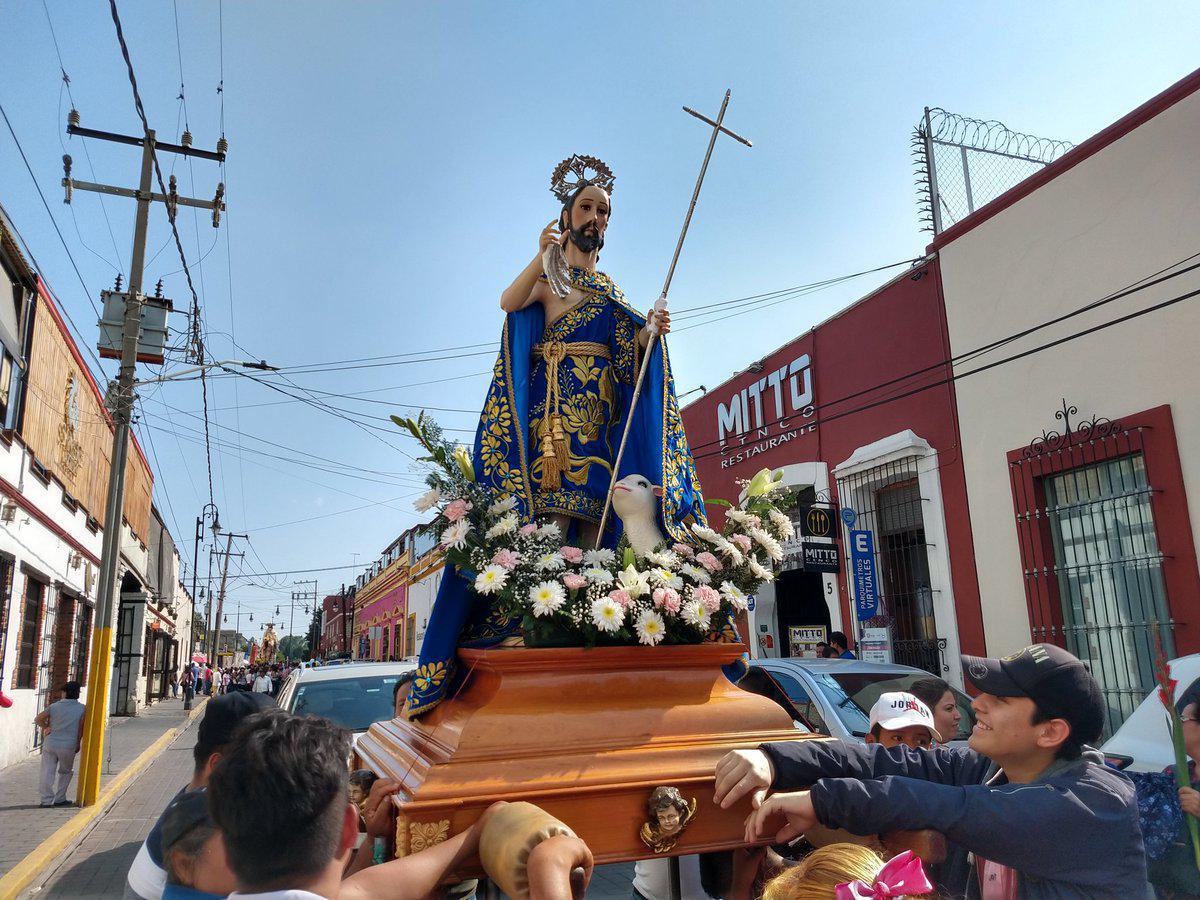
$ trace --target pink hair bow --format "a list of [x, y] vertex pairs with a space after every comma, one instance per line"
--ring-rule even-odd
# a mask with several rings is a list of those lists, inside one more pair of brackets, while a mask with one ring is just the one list
[[872, 886], [860, 880], [838, 885], [835, 892], [835, 900], [885, 900], [891, 898], [925, 894], [934, 890], [924, 871], [921, 860], [911, 851], [905, 851], [887, 862], [880, 871]]

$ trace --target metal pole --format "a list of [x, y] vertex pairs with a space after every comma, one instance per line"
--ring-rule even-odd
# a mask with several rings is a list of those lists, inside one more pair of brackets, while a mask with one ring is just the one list
[[114, 424], [102, 551], [98, 618], [92, 644], [94, 677], [89, 689], [82, 739], [80, 774], [77, 799], [80, 806], [94, 805], [98, 795], [106, 729], [113, 657], [113, 620], [119, 565], [126, 467], [128, 453], [138, 341], [141, 327], [142, 284], [153, 172], [155, 132], [147, 129], [144, 140], [130, 272], [122, 335], [122, 355], [112, 413]]
[[233, 537], [244, 537], [244, 535], [235, 535], [231, 533], [227, 535], [227, 545], [218, 597], [218, 601], [215, 621], [217, 626], [211, 642], [212, 650], [212, 657], [209, 661], [209, 665], [214, 665], [217, 654], [217, 639], [220, 633], [220, 625], [227, 582], [228, 570]]
[[925, 149], [927, 164], [927, 168], [930, 184], [930, 196], [934, 230], [935, 235], [942, 233], [942, 222], [940, 204], [940, 196], [938, 187], [932, 138], [930, 110], [927, 106], [924, 110], [925, 134]]

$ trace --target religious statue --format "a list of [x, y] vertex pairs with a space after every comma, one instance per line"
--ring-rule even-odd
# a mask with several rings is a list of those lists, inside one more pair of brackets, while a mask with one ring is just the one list
[[[499, 302], [506, 315], [500, 350], [477, 429], [473, 458], [475, 479], [498, 497], [511, 497], [522, 521], [551, 520], [578, 546], [617, 546], [621, 524], [611, 519], [603, 535], [597, 533], [613, 483], [626, 475], [639, 473], [661, 490], [660, 530], [670, 541], [688, 541], [690, 524], [705, 524], [704, 501], [681, 419], [665, 342], [652, 338], [671, 329], [667, 310], [651, 311], [655, 325], [629, 305], [613, 278], [596, 268], [612, 212], [613, 173], [601, 160], [575, 155], [555, 167], [550, 188], [560, 205], [559, 217], [541, 231], [537, 253], [503, 292]], [[454, 673], [458, 647], [491, 647], [519, 633], [519, 622], [495, 614], [459, 573], [447, 571], [433, 609], [406, 711], [411, 718], [433, 708], [443, 699]], [[643, 363], [646, 370], [636, 406], [633, 392]], [[629, 430], [619, 470], [615, 471], [619, 445]]]
[[274, 662], [278, 649], [278, 639], [273, 628], [273, 623], [267, 623], [265, 632], [262, 639], [261, 652], [261, 657], [263, 662], [268, 663]]
[[673, 848], [695, 815], [698, 802], [694, 798], [688, 803], [677, 788], [668, 786], [661, 786], [654, 789], [647, 803], [648, 820], [643, 824], [639, 832], [639, 837], [645, 845], [656, 853], [665, 853]]

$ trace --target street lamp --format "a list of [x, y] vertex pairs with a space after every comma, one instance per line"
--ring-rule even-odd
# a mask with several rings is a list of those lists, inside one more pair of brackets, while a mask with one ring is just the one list
[[[211, 528], [214, 536], [220, 531], [219, 514], [215, 503], [210, 502], [205, 504], [200, 515], [196, 520], [193, 565], [193, 587], [192, 591], [193, 607], [193, 618], [189, 632], [189, 648], [187, 664], [191, 665], [195, 650], [195, 622], [196, 602], [198, 598], [197, 589], [198, 567], [198, 551], [204, 532], [204, 523], [211, 510], [212, 524]], [[210, 627], [211, 607], [211, 595], [207, 603], [205, 617], [206, 638]], [[191, 709], [191, 702], [190, 698], [185, 697], [184, 710]]]

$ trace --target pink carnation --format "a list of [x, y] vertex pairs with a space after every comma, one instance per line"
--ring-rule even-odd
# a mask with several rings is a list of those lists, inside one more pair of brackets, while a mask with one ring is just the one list
[[502, 549], [495, 554], [492, 560], [493, 564], [499, 565], [510, 571], [515, 568], [518, 563], [520, 558], [518, 553], [510, 549]]
[[560, 555], [568, 562], [574, 564], [581, 563], [583, 558], [583, 552], [581, 548], [567, 545], [560, 548]]
[[752, 546], [752, 541], [750, 537], [744, 534], [734, 534], [729, 539], [744, 553], [749, 553]]
[[460, 498], [455, 500], [448, 504], [443, 513], [450, 522], [457, 522], [472, 510], [472, 504], [468, 501]]
[[519, 533], [524, 536], [528, 536], [532, 534], [536, 531], [538, 526], [534, 523], [528, 523], [520, 528]]
[[690, 559], [694, 557], [695, 550], [688, 544], [676, 542], [672, 546], [672, 550], [679, 556]]
[[696, 555], [695, 560], [710, 572], [714, 573], [720, 571], [723, 567], [721, 563], [711, 552], [706, 551]]
[[656, 607], [664, 609], [668, 612], [673, 614], [678, 613], [681, 605], [681, 599], [677, 591], [672, 588], [658, 588], [653, 591], [652, 597]]
[[715, 613], [719, 608], [721, 600], [721, 596], [718, 590], [710, 586], [700, 585], [694, 589], [693, 596], [704, 608], [709, 613]]
[[608, 597], [624, 609], [629, 607], [633, 602], [631, 597], [627, 590], [623, 589], [618, 589], [611, 592]]
[[563, 576], [562, 580], [565, 586], [571, 590], [577, 590], [585, 587], [587, 583], [586, 578], [576, 573], [569, 573]]

